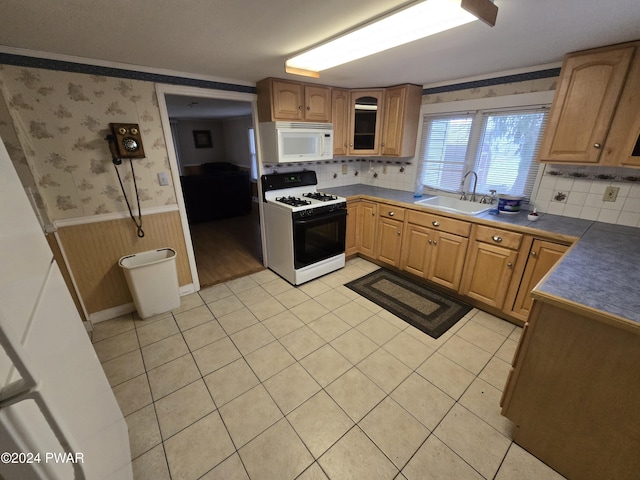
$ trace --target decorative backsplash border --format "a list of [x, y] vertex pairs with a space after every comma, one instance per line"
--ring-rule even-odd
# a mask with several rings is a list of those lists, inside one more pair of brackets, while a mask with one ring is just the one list
[[[631, 175], [629, 172], [630, 169], [612, 168], [619, 171], [600, 171], [600, 169], [588, 172], [574, 167], [563, 167], [551, 166], [549, 169], [545, 170], [545, 175], [549, 176], [591, 180], [598, 180], [610, 182], [612, 181], [631, 182], [637, 183], [640, 182], [640, 176], [635, 171]], [[611, 168], [605, 167], [605, 170], [612, 170]], [[621, 172], [619, 170], [628, 170]]]

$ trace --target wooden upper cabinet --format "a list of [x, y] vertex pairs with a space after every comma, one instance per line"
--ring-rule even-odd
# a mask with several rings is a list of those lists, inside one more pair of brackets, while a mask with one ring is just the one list
[[324, 123], [331, 121], [331, 87], [311, 85], [283, 80], [268, 78], [257, 83], [258, 104], [259, 122], [276, 121], [304, 121]]
[[422, 97], [422, 87], [415, 85], [404, 85], [386, 89], [384, 99], [382, 134], [380, 146], [380, 155], [387, 156], [409, 157], [414, 155], [419, 121], [419, 115]]
[[334, 155], [339, 156], [346, 156], [348, 153], [349, 139], [349, 123], [350, 101], [350, 91], [343, 89], [334, 89], [332, 91], [332, 121], [334, 132]]
[[384, 89], [373, 89], [371, 90], [351, 90], [350, 95], [350, 109], [349, 140], [348, 155], [379, 155], [380, 136], [383, 108]]
[[422, 87], [417, 85], [404, 85], [387, 88], [363, 89], [343, 89], [302, 83], [274, 78], [267, 78], [256, 83], [259, 122], [282, 121], [293, 121], [323, 123], [332, 122], [334, 131], [334, 156], [377, 156], [412, 157], [415, 152], [420, 109], [422, 98]]
[[331, 122], [331, 109], [332, 105], [331, 100], [331, 88], [322, 86], [310, 85], [305, 85], [304, 88], [304, 110], [304, 118], [306, 121], [323, 122]]
[[640, 113], [640, 67], [640, 42], [635, 42], [636, 48], [624, 89], [620, 98], [600, 162], [603, 165], [633, 167], [640, 167]]
[[608, 143], [609, 130], [626, 82], [631, 62], [635, 54], [636, 46], [627, 44], [622, 46], [606, 47], [594, 50], [569, 54], [565, 56], [560, 78], [540, 149], [539, 158], [540, 162], [584, 164], [599, 164], [603, 152]]

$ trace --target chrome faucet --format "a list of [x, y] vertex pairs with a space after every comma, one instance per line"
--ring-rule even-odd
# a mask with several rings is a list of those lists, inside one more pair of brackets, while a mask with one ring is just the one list
[[461, 198], [462, 200], [466, 200], [466, 194], [464, 191], [464, 184], [466, 179], [469, 174], [473, 174], [474, 175], [474, 179], [473, 190], [472, 195], [470, 201], [475, 201], [476, 196], [477, 178], [478, 180], [477, 174], [475, 171], [471, 170], [465, 173], [461, 182], [462, 193]]

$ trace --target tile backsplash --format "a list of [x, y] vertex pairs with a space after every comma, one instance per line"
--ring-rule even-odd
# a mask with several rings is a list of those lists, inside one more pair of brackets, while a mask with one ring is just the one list
[[[532, 197], [531, 203], [541, 212], [609, 223], [636, 227], [640, 227], [640, 182], [625, 180], [630, 179], [635, 180], [640, 174], [640, 170], [627, 168], [562, 166], [554, 165], [545, 165], [543, 174], [538, 188]], [[619, 187], [616, 200], [612, 202], [607, 202], [602, 199], [608, 186]]]
[[[539, 212], [635, 227], [640, 227], [640, 181], [624, 180], [628, 178], [634, 179], [640, 175], [640, 170], [628, 168], [595, 167], [543, 165], [544, 170], [537, 190], [533, 192], [529, 208], [537, 208]], [[304, 169], [312, 169], [317, 172], [319, 189], [355, 184], [364, 184], [405, 191], [413, 191], [414, 187], [416, 167], [414, 159], [402, 160], [399, 164], [396, 160], [336, 159], [331, 162], [322, 162], [284, 166], [278, 165], [265, 168], [265, 173], [294, 171]], [[603, 202], [604, 190], [609, 186], [619, 187], [615, 202]], [[342, 173], [345, 166], [347, 173]]]

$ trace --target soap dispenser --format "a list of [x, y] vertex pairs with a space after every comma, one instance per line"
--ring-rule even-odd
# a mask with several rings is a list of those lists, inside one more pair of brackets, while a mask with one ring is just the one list
[[490, 190], [491, 195], [490, 199], [490, 203], [492, 206], [489, 211], [488, 213], [494, 215], [498, 215], [499, 213], [499, 204], [497, 198], [496, 192], [498, 192], [494, 189]]

